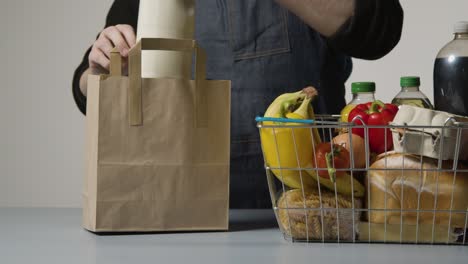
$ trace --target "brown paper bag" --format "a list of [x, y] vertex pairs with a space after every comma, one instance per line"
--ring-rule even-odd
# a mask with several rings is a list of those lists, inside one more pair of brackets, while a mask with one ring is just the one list
[[[111, 71], [109, 75], [90, 75], [88, 82], [86, 149], [86, 173], [84, 186], [83, 227], [94, 232], [126, 232], [220, 230], [228, 230], [229, 188], [230, 127], [230, 81], [205, 81], [206, 56], [193, 40], [154, 39], [142, 39], [129, 53], [129, 77], [121, 75], [121, 59], [117, 52], [113, 52], [111, 58]], [[171, 79], [141, 79], [141, 54], [141, 50], [166, 50], [196, 53], [195, 80]]]

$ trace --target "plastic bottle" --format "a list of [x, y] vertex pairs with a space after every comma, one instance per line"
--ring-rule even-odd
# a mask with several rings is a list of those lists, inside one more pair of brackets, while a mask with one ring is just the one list
[[376, 86], [374, 82], [356, 82], [352, 84], [352, 89], [353, 98], [351, 102], [346, 106], [342, 110], [340, 115], [341, 119], [340, 121], [344, 122], [348, 122], [348, 118], [349, 114], [356, 105], [375, 101], [375, 96]]
[[395, 97], [392, 101], [392, 104], [398, 105], [410, 105], [430, 109], [434, 109], [434, 108], [430, 101], [425, 94], [421, 92], [419, 88], [420, 84], [420, 77], [412, 76], [408, 76], [406, 77], [401, 77], [400, 82], [401, 90]]
[[435, 109], [459, 115], [468, 116], [468, 22], [458, 22], [454, 28], [454, 39], [441, 49], [436, 58], [434, 68], [434, 95]]

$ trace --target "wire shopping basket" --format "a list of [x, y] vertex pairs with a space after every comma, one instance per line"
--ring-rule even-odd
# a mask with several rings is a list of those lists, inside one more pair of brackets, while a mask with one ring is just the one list
[[[468, 123], [448, 119], [443, 126], [415, 126], [401, 125], [371, 126], [340, 122], [338, 116], [319, 116], [314, 120], [306, 120], [256, 117], [257, 125], [259, 129], [267, 179], [273, 207], [280, 228], [286, 239], [291, 241], [312, 242], [367, 243], [400, 243], [468, 245], [467, 231], [468, 217], [468, 155]], [[328, 144], [332, 150], [335, 146], [332, 140], [343, 131], [349, 154], [349, 164], [345, 167], [340, 167], [332, 153], [332, 163], [326, 167], [320, 166], [316, 153], [321, 145]], [[382, 143], [387, 151], [377, 156], [372, 154], [369, 145], [369, 136], [373, 130], [381, 130], [385, 135]], [[352, 133], [353, 129], [363, 129], [365, 138], [360, 143]], [[432, 143], [433, 155], [425, 155], [428, 142]], [[319, 176], [323, 174], [336, 175], [335, 178]], [[357, 162], [364, 154], [364, 162]], [[395, 150], [390, 149], [393, 144]]]

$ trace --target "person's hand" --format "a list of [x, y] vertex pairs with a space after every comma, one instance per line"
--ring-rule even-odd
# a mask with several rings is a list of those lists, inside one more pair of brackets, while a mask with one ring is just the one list
[[89, 67], [91, 74], [100, 74], [109, 72], [110, 60], [110, 54], [113, 48], [117, 47], [123, 59], [124, 72], [127, 72], [127, 59], [130, 48], [135, 44], [136, 40], [135, 32], [132, 26], [128, 25], [116, 25], [104, 29], [100, 34], [98, 38], [93, 45], [90, 54], [88, 58], [89, 62]]

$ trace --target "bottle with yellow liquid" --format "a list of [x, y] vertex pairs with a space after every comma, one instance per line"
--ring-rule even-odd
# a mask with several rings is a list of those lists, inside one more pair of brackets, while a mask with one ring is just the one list
[[346, 106], [342, 110], [340, 116], [341, 116], [340, 121], [343, 122], [348, 122], [348, 118], [349, 114], [357, 105], [375, 101], [375, 96], [376, 86], [374, 82], [356, 82], [352, 83], [352, 87], [351, 92], [352, 90], [353, 97], [352, 101]]
[[398, 105], [409, 105], [429, 109], [434, 109], [434, 108], [427, 96], [419, 90], [420, 84], [420, 78], [416, 76], [408, 76], [406, 77], [401, 77], [400, 82], [401, 86], [401, 90], [392, 101], [392, 104]]

